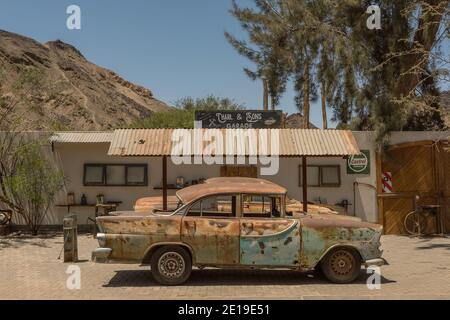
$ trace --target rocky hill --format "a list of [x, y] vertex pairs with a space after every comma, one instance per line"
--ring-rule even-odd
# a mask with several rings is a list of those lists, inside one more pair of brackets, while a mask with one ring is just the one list
[[32, 39], [5, 31], [0, 31], [0, 108], [6, 108], [16, 101], [13, 113], [31, 122], [29, 129], [76, 130], [98, 130], [109, 129], [128, 125], [136, 119], [148, 116], [155, 112], [166, 111], [169, 107], [164, 103], [154, 98], [152, 92], [146, 88], [132, 83], [122, 78], [114, 72], [98, 66], [90, 62], [74, 47], [58, 40], [42, 44]]
[[[302, 114], [300, 113], [293, 113], [295, 114], [288, 115], [286, 118], [285, 124], [285, 128], [290, 128], [303, 129], [304, 127], [304, 119]], [[309, 126], [309, 128], [312, 129], [317, 129], [317, 127], [313, 124], [310, 121]]]

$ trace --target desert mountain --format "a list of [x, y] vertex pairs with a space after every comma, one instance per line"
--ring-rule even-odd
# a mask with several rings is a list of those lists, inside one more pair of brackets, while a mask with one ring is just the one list
[[[20, 101], [14, 109], [14, 113], [32, 121], [29, 129], [78, 130], [102, 130], [125, 126], [137, 119], [148, 116], [155, 112], [168, 110], [168, 106], [155, 98], [150, 90], [125, 80], [114, 72], [98, 66], [90, 62], [74, 47], [58, 40], [42, 44], [32, 39], [5, 31], [0, 31], [0, 108], [5, 108], [9, 102], [20, 96]], [[21, 88], [21, 84], [27, 74], [32, 74], [35, 79], [33, 88]]]

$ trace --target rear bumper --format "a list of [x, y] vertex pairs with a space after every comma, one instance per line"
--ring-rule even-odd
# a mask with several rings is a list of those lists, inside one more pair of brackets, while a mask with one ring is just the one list
[[372, 266], [376, 266], [389, 265], [389, 263], [383, 258], [378, 258], [374, 259], [371, 259], [364, 262], [364, 265], [366, 268]]
[[96, 248], [92, 253], [92, 260], [93, 262], [104, 263], [108, 262], [112, 251], [112, 249], [108, 248]]

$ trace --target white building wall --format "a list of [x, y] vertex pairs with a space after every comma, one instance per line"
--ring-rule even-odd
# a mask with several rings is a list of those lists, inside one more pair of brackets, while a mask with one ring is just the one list
[[[53, 155], [56, 163], [63, 171], [66, 178], [66, 184], [57, 199], [56, 204], [65, 204], [67, 192], [75, 192], [75, 202], [80, 203], [82, 194], [87, 195], [87, 202], [91, 204], [96, 202], [96, 194], [103, 194], [105, 197], [105, 201], [123, 201], [117, 210], [132, 210], [135, 200], [142, 197], [162, 195], [162, 191], [153, 189], [154, 187], [161, 186], [162, 176], [162, 157], [153, 158], [147, 157], [114, 157], [106, 155], [110, 144], [105, 143], [91, 144], [72, 143], [68, 144], [61, 144], [55, 143]], [[106, 163], [110, 164], [117, 163], [127, 164], [136, 163], [144, 163], [148, 165], [148, 186], [83, 186], [84, 163]], [[212, 177], [220, 175], [220, 166], [186, 165], [176, 166], [168, 159], [168, 182], [174, 184], [177, 176], [183, 176], [187, 182], [195, 179]], [[61, 224], [64, 217], [68, 212], [66, 207], [61, 207], [55, 206], [49, 213], [44, 223], [47, 224]], [[87, 224], [88, 217], [94, 217], [95, 207], [80, 207], [74, 206], [70, 208], [70, 212], [78, 214], [78, 224]], [[175, 190], [169, 190], [168, 195], [175, 195]]]
[[[83, 193], [87, 196], [88, 203], [95, 203], [96, 195], [100, 193], [105, 194], [105, 201], [123, 201], [118, 210], [132, 210], [135, 200], [141, 197], [162, 195], [162, 191], [153, 189], [157, 186], [161, 186], [162, 174], [162, 161], [161, 157], [152, 158], [148, 157], [112, 157], [107, 155], [109, 144], [105, 143], [93, 144], [61, 144], [55, 143], [53, 154], [55, 160], [64, 172], [67, 182], [56, 203], [66, 203], [66, 192], [74, 192], [76, 202], [80, 203], [80, 198]], [[377, 222], [376, 171], [376, 158], [373, 132], [353, 132], [360, 149], [370, 150], [370, 174], [347, 174], [346, 161], [343, 157], [332, 157], [308, 158], [308, 165], [340, 165], [341, 175], [341, 187], [308, 187], [308, 201], [317, 201], [319, 198], [329, 204], [335, 204], [345, 199], [351, 204], [348, 209], [348, 214], [357, 216], [368, 222]], [[148, 187], [111, 187], [83, 186], [83, 169], [85, 163], [148, 163]], [[281, 158], [279, 171], [276, 176], [259, 176], [263, 178], [274, 181], [288, 189], [288, 196], [302, 201], [302, 190], [299, 184], [299, 167], [301, 163], [301, 158]], [[168, 158], [168, 184], [174, 184], [177, 176], [183, 176], [187, 183], [194, 179], [216, 177], [220, 175], [220, 165], [176, 165]], [[391, 140], [393, 144], [414, 141], [443, 139], [449, 136], [449, 132], [403, 132], [393, 134]], [[94, 207], [72, 207], [70, 212], [78, 214], [78, 224], [86, 224], [88, 217], [94, 217]], [[53, 207], [44, 224], [61, 224], [64, 216], [67, 212], [67, 208]], [[175, 194], [175, 190], [168, 190], [169, 195]]]

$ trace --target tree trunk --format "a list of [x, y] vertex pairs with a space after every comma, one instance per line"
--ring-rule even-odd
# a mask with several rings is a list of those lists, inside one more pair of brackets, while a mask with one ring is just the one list
[[310, 83], [309, 62], [305, 60], [304, 67], [304, 87], [303, 85], [304, 99], [303, 117], [304, 123], [304, 129], [309, 129], [309, 125], [310, 121], [309, 122], [310, 114]]
[[324, 86], [324, 84], [322, 84], [321, 89], [321, 94], [322, 112], [323, 128], [324, 130], [328, 129], [327, 120], [326, 100], [326, 94]]
[[405, 74], [398, 79], [398, 86], [395, 91], [397, 98], [404, 97], [414, 90], [419, 84], [422, 78], [422, 74], [420, 70], [423, 70], [428, 65], [430, 53], [435, 43], [437, 34], [446, 9], [450, 3], [450, 0], [426, 0], [425, 4], [435, 9], [433, 12], [422, 13], [418, 23], [418, 27], [410, 47], [412, 51], [415, 47], [420, 53], [407, 55], [404, 59], [404, 68], [401, 69]]
[[264, 111], [268, 111], [268, 105], [269, 95], [268, 84], [266, 79], [263, 79], [263, 109]]

